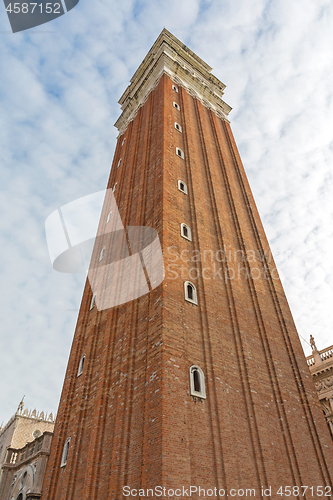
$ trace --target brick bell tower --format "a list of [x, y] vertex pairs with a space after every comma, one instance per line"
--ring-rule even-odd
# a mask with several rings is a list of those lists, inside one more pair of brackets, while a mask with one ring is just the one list
[[[165, 278], [161, 284], [138, 298], [107, 308], [99, 308], [88, 280], [84, 292], [63, 388], [43, 492], [42, 500], [120, 500], [124, 498], [159, 498], [158, 486], [166, 488], [161, 498], [187, 498], [186, 489], [192, 485], [191, 498], [242, 498], [250, 488], [252, 498], [285, 498], [291, 486], [292, 498], [319, 498], [318, 487], [330, 498], [333, 470], [333, 446], [285, 296], [227, 118], [230, 108], [222, 99], [225, 86], [211, 74], [211, 68], [170, 33], [164, 29], [138, 69], [120, 100], [122, 113], [116, 124], [119, 135], [108, 186], [113, 189], [123, 227], [146, 226], [157, 231], [163, 252]], [[111, 261], [112, 250], [97, 240], [94, 252]], [[103, 212], [100, 225], [107, 224]]]

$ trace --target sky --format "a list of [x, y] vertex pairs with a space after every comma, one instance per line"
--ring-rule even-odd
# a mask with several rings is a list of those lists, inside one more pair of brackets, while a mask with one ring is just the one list
[[57, 208], [78, 198], [106, 188], [117, 135], [114, 124], [120, 113], [119, 99], [137, 68], [164, 26], [212, 67], [214, 73], [226, 86], [224, 99], [233, 109], [229, 116], [235, 137], [306, 355], [310, 355], [309, 336], [313, 335], [320, 350], [333, 344], [333, 272], [331, 262], [333, 239], [333, 3], [326, 0], [187, 0], [152, 1], [81, 0], [73, 10], [49, 23], [22, 32], [12, 33], [4, 6], [0, 5], [0, 244], [1, 251], [0, 272], [0, 425], [14, 414], [23, 395], [27, 408], [56, 413], [84, 284], [85, 275], [57, 273], [51, 266], [45, 236], [45, 220]]

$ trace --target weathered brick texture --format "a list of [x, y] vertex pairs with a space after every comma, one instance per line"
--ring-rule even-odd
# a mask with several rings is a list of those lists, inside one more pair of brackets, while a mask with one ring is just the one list
[[[205, 488], [256, 488], [256, 498], [262, 498], [259, 488], [271, 486], [273, 492], [284, 485], [331, 485], [333, 448], [287, 302], [229, 125], [180, 86], [178, 93], [173, 90], [171, 80], [165, 73], [118, 140], [108, 187], [117, 182], [116, 198], [124, 226], [144, 225], [156, 229], [162, 243], [166, 276], [162, 285], [143, 297], [105, 311], [89, 310], [92, 293], [88, 282], [85, 288], [62, 393], [42, 500], [121, 500], [124, 484], [133, 488], [176, 487], [195, 485]], [[207, 399], [198, 401], [190, 395], [189, 370], [190, 365], [200, 365], [205, 375]], [[185, 301], [183, 284], [187, 279], [196, 285], [198, 296], [198, 306]], [[63, 447], [67, 437], [71, 437], [67, 466], [60, 468]], [[192, 242], [180, 237], [180, 225], [183, 221], [191, 228]], [[86, 357], [83, 374], [77, 378], [78, 362], [84, 353]], [[188, 196], [181, 193], [176, 185], [179, 178], [187, 184]], [[184, 150], [185, 160], [176, 156], [176, 146]], [[182, 126], [182, 134], [175, 129], [174, 121]], [[180, 111], [173, 106], [174, 101], [179, 103]], [[307, 493], [303, 498], [314, 498]]]

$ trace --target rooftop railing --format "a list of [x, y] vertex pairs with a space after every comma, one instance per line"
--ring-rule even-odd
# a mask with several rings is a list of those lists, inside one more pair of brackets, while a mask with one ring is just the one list
[[[333, 361], [333, 345], [320, 351], [318, 351], [319, 354], [322, 361], [323, 363], [332, 359]], [[316, 364], [316, 362], [313, 354], [310, 354], [312, 355], [306, 357], [307, 363], [309, 367], [310, 367]]]

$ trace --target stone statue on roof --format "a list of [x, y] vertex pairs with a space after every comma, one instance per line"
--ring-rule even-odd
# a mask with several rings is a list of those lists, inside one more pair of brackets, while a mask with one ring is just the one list
[[317, 351], [317, 349], [314, 338], [311, 334], [310, 337], [310, 344], [313, 351]]

